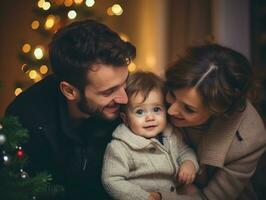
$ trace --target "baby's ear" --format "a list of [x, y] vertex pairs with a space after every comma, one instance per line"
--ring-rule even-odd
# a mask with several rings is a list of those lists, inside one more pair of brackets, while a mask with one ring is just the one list
[[120, 112], [120, 116], [122, 119], [125, 125], [128, 125], [128, 121], [125, 113], [124, 112]]

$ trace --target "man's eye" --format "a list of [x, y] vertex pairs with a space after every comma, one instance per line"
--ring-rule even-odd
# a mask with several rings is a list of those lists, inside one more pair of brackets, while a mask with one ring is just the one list
[[153, 109], [154, 113], [155, 111], [156, 113], [161, 111], [162, 109], [159, 107], [154, 107]]
[[105, 97], [112, 95], [113, 91], [114, 90], [109, 90], [105, 92], [104, 91], [103, 96], [107, 96]]

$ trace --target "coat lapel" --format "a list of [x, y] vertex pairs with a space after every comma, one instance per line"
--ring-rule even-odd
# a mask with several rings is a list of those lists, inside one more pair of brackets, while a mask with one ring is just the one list
[[230, 117], [228, 118], [218, 118], [214, 119], [212, 124], [206, 133], [203, 133], [203, 135], [198, 147], [197, 151], [201, 165], [210, 165], [218, 167], [223, 167], [225, 160], [226, 155], [228, 151], [233, 138], [236, 133], [244, 115], [245, 110], [244, 112], [240, 112], [236, 113]]

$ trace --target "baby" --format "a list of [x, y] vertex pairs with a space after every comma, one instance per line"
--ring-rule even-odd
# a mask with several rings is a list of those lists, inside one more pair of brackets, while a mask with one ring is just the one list
[[112, 198], [117, 199], [129, 200], [136, 199], [146, 200], [167, 199], [176, 199], [177, 195], [176, 188], [182, 184], [179, 183], [191, 184], [194, 180], [198, 167], [197, 159], [194, 153], [183, 141], [180, 133], [167, 123], [166, 118], [166, 112], [164, 96], [164, 83], [159, 77], [150, 72], [137, 72], [129, 76], [126, 90], [129, 100], [128, 104], [123, 108], [121, 115], [124, 123], [119, 125], [114, 132], [112, 141], [107, 146], [104, 158], [102, 177], [103, 185]]

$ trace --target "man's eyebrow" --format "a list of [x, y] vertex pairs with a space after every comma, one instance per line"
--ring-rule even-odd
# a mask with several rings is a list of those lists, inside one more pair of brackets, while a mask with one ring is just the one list
[[128, 77], [129, 79], [129, 74], [128, 74], [125, 80], [121, 85], [117, 85], [110, 88], [104, 89], [106, 90], [98, 91], [99, 94], [101, 94], [112, 91], [112, 90], [116, 90], [117, 89], [125, 84], [126, 84]]

